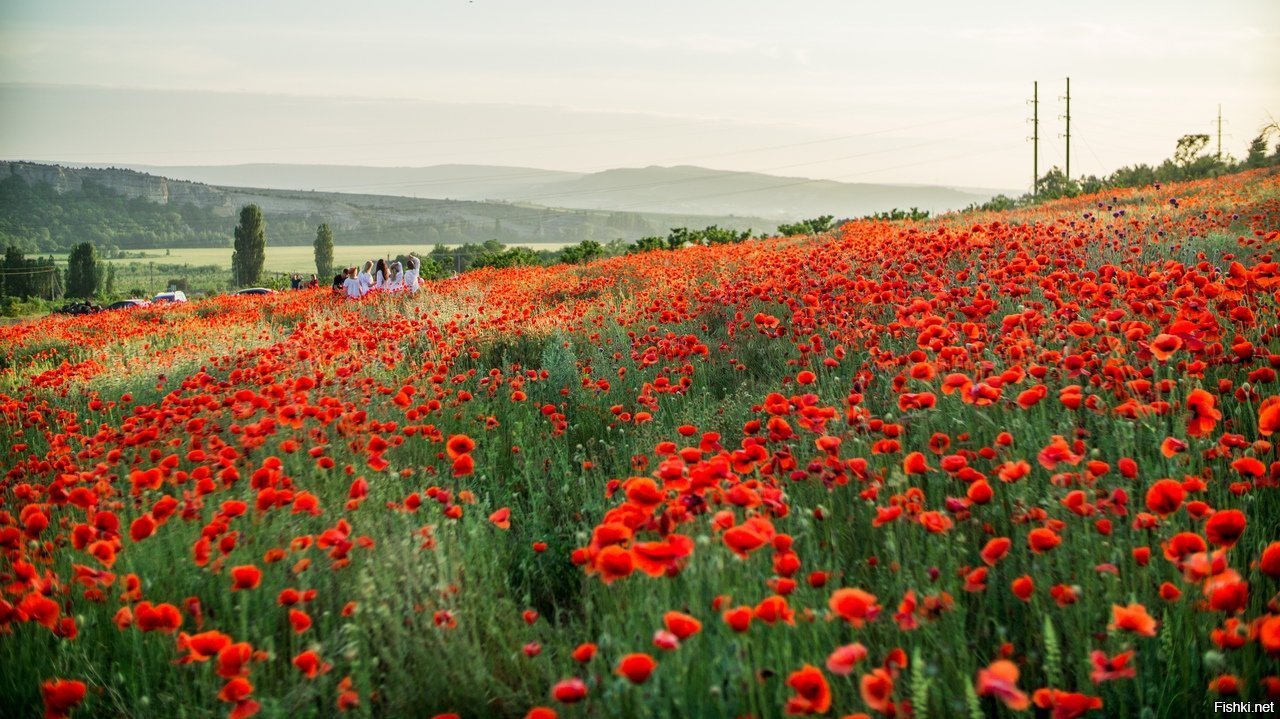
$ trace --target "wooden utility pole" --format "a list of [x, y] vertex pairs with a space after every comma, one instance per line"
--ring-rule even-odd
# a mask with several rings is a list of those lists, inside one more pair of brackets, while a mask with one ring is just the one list
[[1222, 123], [1221, 104], [1218, 105], [1217, 122], [1217, 149], [1216, 158], [1221, 161], [1222, 155]]
[[1070, 80], [1068, 76], [1066, 79], [1066, 93], [1065, 97], [1066, 107], [1065, 115], [1061, 117], [1065, 118], [1065, 175], [1068, 182], [1071, 180], [1070, 166], [1070, 138], [1071, 140], [1070, 125], [1071, 118], [1070, 109]]
[[1032, 138], [1033, 144], [1033, 197], [1038, 196], [1038, 105], [1038, 81], [1033, 81], [1033, 97], [1032, 101], [1033, 111], [1033, 134]]

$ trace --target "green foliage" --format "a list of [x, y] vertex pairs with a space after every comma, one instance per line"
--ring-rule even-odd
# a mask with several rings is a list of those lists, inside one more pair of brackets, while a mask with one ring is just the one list
[[639, 239], [628, 248], [627, 253], [632, 254], [663, 249], [666, 243], [662, 237], [652, 236], [647, 236]]
[[432, 257], [421, 258], [421, 263], [419, 275], [423, 280], [431, 280], [442, 279], [452, 274], [452, 268], [446, 266]]
[[333, 234], [327, 222], [318, 226], [314, 246], [316, 272], [318, 277], [325, 278], [333, 275]]
[[1172, 157], [1155, 166], [1140, 164], [1122, 167], [1104, 177], [1089, 175], [1071, 179], [1056, 165], [1037, 180], [1037, 193], [1028, 193], [1014, 199], [1000, 194], [985, 203], [969, 205], [964, 211], [981, 211], [1000, 212], [1049, 200], [1097, 192], [1117, 187], [1145, 187], [1153, 184], [1210, 178], [1243, 170], [1280, 165], [1280, 144], [1275, 154], [1267, 156], [1268, 138], [1280, 130], [1275, 124], [1265, 126], [1249, 144], [1245, 161], [1236, 161], [1227, 155], [1220, 157], [1206, 152], [1211, 139], [1209, 135], [1201, 133], [1184, 135], [1178, 140]]
[[700, 230], [695, 230], [684, 227], [672, 228], [666, 238], [654, 236], [644, 237], [626, 248], [626, 253], [631, 254], [661, 249], [678, 249], [686, 246], [731, 244], [745, 241], [751, 238], [752, 230], [737, 231], [713, 225]]
[[66, 274], [66, 296], [77, 298], [89, 298], [95, 296], [98, 291], [102, 277], [101, 269], [94, 244], [87, 242], [83, 242], [76, 245], [70, 254]]
[[715, 225], [711, 225], [701, 231], [699, 244], [713, 245], [728, 244], [735, 244], [745, 241], [751, 237], [752, 231], [748, 229], [744, 231], [738, 232], [725, 228], [721, 228]]
[[865, 216], [862, 219], [895, 221], [902, 220], [921, 221], [929, 218], [931, 214], [928, 210], [922, 210], [914, 206], [905, 211], [897, 208], [894, 208], [888, 211], [874, 213]]
[[58, 298], [62, 295], [62, 276], [53, 258], [26, 258], [23, 250], [16, 245], [10, 245], [6, 248], [3, 262], [0, 266], [0, 297], [11, 296], [26, 299], [34, 297], [48, 299]]
[[824, 215], [819, 217], [788, 224], [782, 224], [778, 226], [777, 233], [782, 236], [809, 235], [827, 232], [832, 229], [833, 215]]
[[114, 264], [107, 263], [106, 270], [102, 287], [102, 294], [108, 297], [114, 297], [116, 293], [115, 281], [117, 272]]
[[235, 230], [234, 251], [232, 257], [232, 275], [233, 283], [241, 287], [258, 285], [265, 259], [266, 240], [265, 235], [265, 223], [261, 209], [254, 203], [241, 208], [240, 221]]
[[1274, 134], [1280, 134], [1280, 125], [1272, 123], [1261, 129], [1259, 133], [1250, 143], [1247, 150], [1247, 155], [1244, 161], [1244, 166], [1251, 169], [1263, 167], [1276, 163], [1280, 158], [1280, 143], [1277, 144], [1276, 151], [1272, 156], [1268, 157], [1267, 153], [1269, 137]]
[[471, 260], [468, 266], [473, 269], [486, 267], [499, 268], [507, 268], [519, 266], [539, 265], [538, 253], [526, 247], [511, 247], [504, 250], [486, 250]]
[[604, 249], [601, 244], [592, 240], [584, 240], [578, 245], [564, 248], [561, 253], [563, 262], [567, 264], [581, 264], [595, 260], [604, 256]]
[[1211, 137], [1207, 134], [1189, 134], [1181, 137], [1177, 142], [1173, 160], [1180, 167], [1187, 168], [1197, 159], [1208, 145]]
[[26, 252], [51, 252], [68, 250], [79, 242], [89, 242], [103, 249], [118, 247], [141, 248], [225, 246], [224, 218], [217, 216], [212, 208], [198, 208], [192, 205], [175, 207], [138, 199], [128, 199], [92, 181], [84, 181], [80, 189], [60, 194], [53, 186], [41, 183], [30, 185], [16, 174], [0, 180], [0, 243], [18, 246]]

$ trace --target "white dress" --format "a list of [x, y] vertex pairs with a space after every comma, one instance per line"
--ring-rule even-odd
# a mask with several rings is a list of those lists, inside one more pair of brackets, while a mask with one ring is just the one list
[[416, 292], [418, 289], [418, 280], [420, 272], [420, 259], [415, 256], [410, 256], [409, 261], [411, 266], [403, 272], [403, 285], [411, 292]]
[[349, 277], [343, 281], [344, 292], [348, 297], [358, 299], [364, 294], [361, 281], [356, 278]]
[[360, 283], [361, 291], [361, 295], [368, 293], [374, 287], [374, 281], [372, 276], [368, 271], [363, 271], [357, 275], [357, 279]]

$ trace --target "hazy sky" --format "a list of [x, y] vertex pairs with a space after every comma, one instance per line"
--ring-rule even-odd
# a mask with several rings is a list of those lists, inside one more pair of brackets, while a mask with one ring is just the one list
[[559, 0], [421, 0], [401, 2], [240, 2], [4, 0], [0, 3], [0, 158], [163, 165], [281, 162], [388, 165], [471, 163], [591, 170], [622, 166], [686, 164], [863, 182], [910, 182], [1025, 189], [1031, 182], [1031, 81], [1040, 81], [1041, 170], [1062, 162], [1065, 77], [1071, 76], [1072, 174], [1108, 172], [1119, 165], [1165, 158], [1181, 134], [1214, 131], [1218, 103], [1225, 119], [1223, 149], [1238, 156], [1271, 114], [1280, 117], [1280, 4], [1276, 0], [1032, 3], [697, 0], [630, 2]]

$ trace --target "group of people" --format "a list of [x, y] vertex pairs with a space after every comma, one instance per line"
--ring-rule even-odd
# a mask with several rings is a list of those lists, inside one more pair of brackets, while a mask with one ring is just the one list
[[399, 261], [389, 263], [383, 259], [366, 261], [361, 268], [350, 267], [334, 277], [332, 292], [351, 298], [360, 298], [373, 291], [402, 291], [417, 292], [420, 281], [421, 260], [415, 255], [410, 254], [408, 261], [409, 266], [406, 270]]
[[292, 290], [307, 289], [314, 289], [319, 287], [319, 281], [316, 275], [312, 273], [310, 280], [305, 280], [297, 273], [292, 274], [290, 283]]

